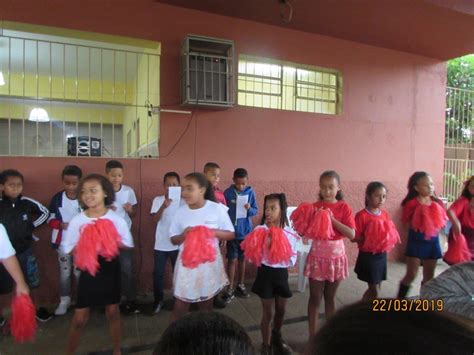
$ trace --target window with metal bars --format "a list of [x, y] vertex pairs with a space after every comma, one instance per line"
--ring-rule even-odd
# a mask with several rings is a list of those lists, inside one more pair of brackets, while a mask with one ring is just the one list
[[[72, 155], [118, 157], [135, 157], [144, 154], [158, 156], [158, 117], [148, 115], [149, 105], [159, 106], [159, 50], [152, 50], [138, 46], [86, 40], [3, 29], [0, 39], [0, 73], [4, 80], [0, 84], [0, 155], [41, 156], [63, 156]], [[40, 119], [32, 114], [34, 108], [43, 108], [49, 117]], [[129, 139], [126, 134], [130, 131], [134, 132]]]
[[239, 57], [238, 75], [238, 105], [266, 108], [338, 115], [342, 110], [342, 76], [339, 71], [286, 62], [279, 62], [275, 60], [243, 56]]

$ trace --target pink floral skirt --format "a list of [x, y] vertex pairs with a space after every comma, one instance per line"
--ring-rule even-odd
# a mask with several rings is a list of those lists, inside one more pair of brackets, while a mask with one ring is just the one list
[[323, 240], [314, 240], [311, 249], [307, 258], [304, 273], [308, 278], [319, 281], [328, 281], [332, 282], [345, 279], [348, 275], [348, 261], [345, 250], [343, 239], [331, 241]]

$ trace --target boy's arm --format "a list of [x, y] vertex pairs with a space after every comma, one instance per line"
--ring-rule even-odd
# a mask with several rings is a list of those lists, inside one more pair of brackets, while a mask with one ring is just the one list
[[38, 215], [38, 217], [34, 220], [33, 221], [33, 225], [35, 229], [47, 221], [49, 216], [49, 210], [39, 202], [33, 199], [29, 198], [27, 198], [30, 202], [32, 206], [33, 210], [34, 213]]
[[62, 221], [60, 213], [58, 209], [56, 196], [54, 196], [51, 201], [49, 208], [50, 214], [47, 222], [50, 227], [50, 228], [59, 230], [61, 226]]
[[255, 192], [252, 190], [249, 196], [249, 201], [250, 207], [248, 210], [248, 217], [252, 217], [258, 214], [258, 207], [257, 205]]
[[137, 201], [135, 193], [133, 189], [131, 187], [130, 190], [129, 198], [127, 202], [127, 203], [129, 206], [129, 208], [126, 208], [126, 211], [132, 219], [136, 214], [137, 210], [137, 205], [138, 201]]

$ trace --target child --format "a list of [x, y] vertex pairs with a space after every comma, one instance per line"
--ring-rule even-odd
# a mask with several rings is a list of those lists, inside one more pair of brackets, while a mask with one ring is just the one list
[[[78, 346], [81, 334], [89, 318], [90, 306], [105, 306], [111, 334], [113, 339], [113, 354], [120, 354], [121, 329], [120, 314], [118, 305], [120, 301], [120, 258], [116, 256], [108, 259], [100, 255], [94, 254], [99, 263], [99, 268], [95, 276], [84, 270], [80, 274], [77, 291], [77, 302], [72, 322], [67, 350], [68, 354], [74, 354]], [[78, 189], [79, 199], [84, 211], [72, 219], [68, 227], [68, 238], [64, 242], [64, 252], [69, 253], [75, 249], [81, 239], [85, 237], [85, 227], [101, 219], [107, 220], [113, 224], [113, 230], [108, 232], [118, 233], [121, 241], [121, 247], [133, 248], [133, 239], [127, 224], [119, 215], [108, 208], [114, 201], [114, 192], [112, 184], [104, 177], [98, 174], [92, 174], [85, 177], [80, 183]], [[99, 240], [104, 238], [102, 234], [98, 234]], [[79, 261], [77, 256], [74, 263]]]
[[[235, 239], [227, 244], [228, 273], [230, 283], [229, 288], [225, 294], [223, 300], [228, 304], [235, 296], [245, 298], [250, 296], [244, 284], [245, 268], [244, 253], [240, 246], [247, 234], [252, 231], [252, 217], [258, 214], [258, 210], [255, 193], [252, 188], [248, 184], [248, 173], [244, 168], [239, 168], [234, 171], [233, 178], [234, 184], [225, 190], [224, 195], [229, 208], [228, 213], [235, 228]], [[243, 206], [247, 210], [246, 217], [237, 219], [237, 200], [239, 196], [248, 196], [248, 202]], [[235, 271], [237, 263], [237, 287], [235, 287]]]
[[213, 189], [216, 200], [218, 202], [222, 204], [226, 205], [226, 200], [222, 191], [219, 189], [218, 184], [220, 180], [220, 170], [221, 170], [220, 166], [216, 163], [212, 162], [207, 162], [204, 167], [203, 172], [207, 179], [211, 184]]
[[326, 319], [333, 315], [335, 311], [335, 295], [340, 282], [348, 276], [348, 263], [343, 238], [345, 237], [351, 240], [355, 238], [355, 223], [352, 211], [348, 204], [344, 201], [340, 183], [340, 176], [334, 171], [325, 171], [320, 177], [319, 182], [320, 190], [319, 197], [319, 201], [315, 203], [315, 208], [320, 209], [328, 209], [331, 214], [331, 221], [335, 235], [332, 240], [313, 240], [313, 242], [306, 262], [304, 275], [309, 278], [310, 288], [310, 297], [308, 305], [309, 327], [310, 336], [314, 335], [316, 330], [319, 314], [319, 310], [322, 298], [324, 295]]
[[[207, 162], [204, 166], [203, 172], [207, 179], [210, 183], [212, 187], [216, 201], [217, 202], [225, 206], [227, 205], [223, 192], [219, 189], [218, 185], [220, 180], [220, 174], [221, 170], [220, 166], [216, 163], [212, 162]], [[223, 293], [222, 295], [218, 295], [215, 296], [213, 304], [215, 308], [222, 309], [226, 307], [226, 302], [222, 299]], [[220, 245], [223, 251], [225, 247], [226, 242], [221, 240]]]
[[[286, 195], [282, 193], [266, 195], [264, 201], [264, 213], [262, 219], [262, 226], [256, 227], [267, 229], [271, 227], [285, 228], [285, 235], [289, 241], [294, 255], [286, 262], [276, 264], [272, 264], [268, 259], [268, 257], [264, 251], [262, 264], [258, 269], [256, 278], [251, 291], [255, 293], [261, 298], [263, 312], [261, 324], [262, 341], [262, 354], [272, 354], [272, 347], [275, 354], [291, 354], [291, 349], [282, 338], [281, 333], [287, 301], [292, 295], [288, 282], [288, 267], [295, 265], [296, 259], [296, 245], [299, 238], [288, 230], [287, 209]], [[273, 308], [275, 308], [275, 315], [273, 318]], [[270, 329], [273, 319], [273, 330]]]
[[[218, 240], [232, 240], [234, 236], [234, 229], [229, 217], [218, 203], [212, 201], [215, 200], [212, 187], [203, 174], [199, 173], [191, 173], [186, 176], [182, 185], [182, 195], [186, 204], [178, 209], [171, 223], [169, 233], [172, 244], [181, 245], [174, 273], [174, 290], [175, 302], [172, 317], [173, 321], [186, 314], [191, 303], [197, 303], [201, 310], [212, 310], [212, 299], [229, 283], [224, 269], [224, 265], [218, 245]], [[201, 264], [192, 269], [184, 266], [182, 262], [183, 244], [187, 231], [193, 226], [205, 226], [215, 231], [215, 246], [216, 254], [215, 261]]]
[[356, 231], [356, 237], [353, 241], [357, 242], [359, 246], [359, 252], [355, 268], [355, 272], [360, 280], [367, 282], [368, 288], [362, 297], [362, 301], [369, 301], [377, 299], [382, 280], [386, 280], [387, 268], [387, 249], [382, 248], [375, 250], [368, 243], [372, 239], [384, 240], [384, 243], [389, 243], [389, 249], [393, 248], [393, 242], [399, 241], [399, 236], [387, 212], [381, 208], [385, 202], [387, 191], [385, 185], [380, 182], [370, 182], [366, 188], [365, 201], [365, 208], [357, 213], [355, 217]]
[[[113, 186], [115, 194], [115, 200], [112, 209], [127, 222], [129, 229], [131, 229], [132, 223], [131, 219], [136, 213], [137, 200], [134, 190], [130, 187], [126, 185], [122, 185], [123, 177], [123, 166], [118, 160], [109, 160], [106, 165], [106, 171], [107, 177]], [[136, 296], [134, 270], [133, 259], [133, 249], [123, 249], [120, 253], [121, 275], [122, 279], [121, 283], [122, 287], [122, 293], [125, 298], [125, 303], [121, 306], [121, 310], [126, 314], [140, 313], [136, 303]]]
[[[407, 258], [406, 265], [407, 266], [406, 273], [400, 284], [397, 298], [402, 299], [407, 296], [410, 286], [417, 274], [421, 262], [423, 266], [423, 276], [422, 285], [433, 278], [437, 261], [442, 255], [439, 239], [439, 229], [444, 225], [447, 218], [442, 201], [435, 197], [433, 181], [430, 175], [422, 170], [414, 173], [409, 179], [408, 186], [408, 192], [401, 204], [403, 208], [402, 222], [409, 224], [408, 237], [405, 254]], [[430, 221], [422, 221], [419, 229], [419, 218], [413, 218], [421, 214], [419, 212], [427, 208], [429, 209], [429, 217]], [[426, 224], [439, 225], [438, 229], [426, 234], [422, 231]]]
[[[0, 200], [0, 221], [4, 226], [14, 249], [25, 279], [30, 289], [35, 289], [39, 287], [40, 281], [38, 266], [36, 258], [33, 252], [33, 230], [47, 221], [49, 214], [48, 209], [38, 202], [28, 197], [22, 196], [24, 181], [24, 177], [19, 171], [10, 169], [3, 171], [0, 183], [3, 187], [2, 200]], [[36, 318], [43, 323], [49, 320], [53, 317], [46, 309], [41, 307], [37, 311]]]
[[[16, 286], [16, 295], [25, 294], [29, 294], [29, 289], [24, 279], [22, 270], [15, 255], [15, 251], [12, 246], [4, 226], [0, 223], [0, 295], [9, 294], [13, 289], [12, 278], [15, 282]], [[0, 326], [4, 326], [6, 322], [0, 312]]]
[[[153, 201], [150, 214], [153, 216], [153, 222], [157, 223], [155, 236], [154, 259], [154, 300], [153, 313], [156, 314], [161, 310], [163, 299], [163, 280], [168, 257], [171, 262], [172, 270], [174, 270], [175, 265], [178, 254], [178, 246], [172, 244], [169, 235], [169, 226], [176, 211], [172, 211], [168, 208], [173, 201], [168, 196], [169, 187], [176, 187], [180, 186], [180, 176], [175, 172], [169, 172], [164, 175], [163, 183], [166, 193], [162, 196], [155, 197]], [[182, 198], [179, 203], [180, 206], [184, 204], [184, 200]]]
[[474, 174], [469, 180], [465, 182], [465, 185], [460, 197], [451, 205], [448, 211], [448, 216], [452, 223], [452, 228], [455, 236], [461, 233], [465, 236], [471, 256], [471, 261], [474, 261], [474, 188]]
[[77, 187], [82, 176], [82, 172], [80, 168], [74, 165], [68, 165], [63, 170], [61, 175], [64, 189], [56, 194], [52, 198], [49, 209], [51, 214], [48, 223], [52, 230], [52, 247], [57, 250], [58, 255], [60, 282], [60, 303], [55, 311], [55, 315], [65, 315], [71, 302], [71, 275], [73, 271], [73, 261], [71, 255], [64, 252], [62, 241], [67, 239], [67, 228], [70, 221], [73, 217], [81, 212], [81, 209], [77, 197]]

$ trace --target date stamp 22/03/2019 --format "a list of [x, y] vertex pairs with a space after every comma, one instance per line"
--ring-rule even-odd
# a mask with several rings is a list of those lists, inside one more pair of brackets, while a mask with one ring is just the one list
[[442, 312], [444, 308], [444, 301], [441, 299], [432, 300], [424, 299], [376, 299], [372, 301], [372, 312], [389, 312], [393, 311], [398, 312], [413, 312], [411, 311], [420, 312]]

